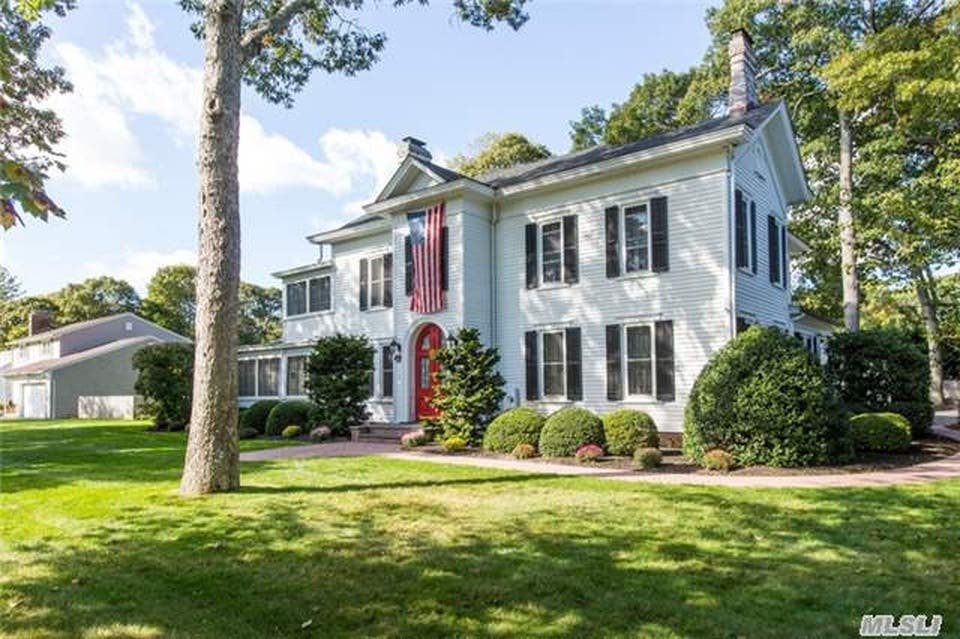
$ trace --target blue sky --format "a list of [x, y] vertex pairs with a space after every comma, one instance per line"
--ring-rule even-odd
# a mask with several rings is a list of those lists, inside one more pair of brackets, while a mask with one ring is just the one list
[[[703, 19], [707, 2], [538, 1], [530, 3], [531, 20], [517, 33], [503, 28], [488, 34], [457, 22], [448, 1], [396, 10], [387, 2], [361, 15], [366, 27], [387, 32], [389, 39], [382, 60], [373, 70], [351, 78], [317, 73], [291, 110], [265, 103], [251, 90], [244, 91], [241, 149], [242, 278], [250, 282], [274, 284], [269, 272], [312, 261], [316, 253], [303, 236], [338, 224], [356, 214], [395, 168], [395, 143], [408, 134], [424, 139], [439, 161], [468, 150], [476, 139], [488, 131], [520, 131], [560, 153], [569, 150], [568, 124], [586, 104], [621, 102], [643, 72], [686, 68], [696, 63], [709, 42]], [[20, 279], [29, 294], [46, 293], [72, 281], [103, 274], [125, 278], [143, 291], [150, 274], [160, 265], [194, 260], [196, 248], [196, 194], [195, 143], [202, 45], [189, 34], [189, 19], [173, 2], [90, 0], [53, 25], [55, 31], [45, 55], [67, 69], [76, 91], [51, 103], [65, 121], [68, 171], [50, 181], [50, 193], [70, 213], [67, 221], [33, 222], [0, 236], [0, 261]]]

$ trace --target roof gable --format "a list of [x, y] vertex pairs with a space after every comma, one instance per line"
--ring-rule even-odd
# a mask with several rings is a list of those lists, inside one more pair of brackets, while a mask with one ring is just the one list
[[800, 203], [808, 199], [810, 194], [796, 138], [790, 118], [782, 101], [771, 116], [755, 130], [762, 140], [767, 152], [767, 158], [775, 176], [777, 185], [787, 205]]
[[465, 177], [456, 172], [410, 154], [405, 158], [377, 197], [375, 202], [381, 202], [396, 197], [428, 189], [441, 184], [458, 180]]

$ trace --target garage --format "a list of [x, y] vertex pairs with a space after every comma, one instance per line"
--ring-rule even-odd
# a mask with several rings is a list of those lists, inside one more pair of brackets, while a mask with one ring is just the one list
[[47, 384], [43, 382], [39, 383], [24, 383], [21, 387], [21, 394], [22, 416], [28, 419], [46, 419], [48, 416], [48, 409], [49, 403], [48, 399]]

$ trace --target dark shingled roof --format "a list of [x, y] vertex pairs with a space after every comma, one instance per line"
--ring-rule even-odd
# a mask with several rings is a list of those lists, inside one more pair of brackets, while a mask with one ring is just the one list
[[496, 188], [510, 186], [542, 177], [623, 156], [742, 124], [755, 128], [768, 118], [779, 107], [779, 102], [773, 102], [750, 110], [741, 115], [715, 118], [690, 126], [650, 136], [634, 142], [618, 146], [601, 145], [577, 152], [559, 156], [554, 156], [539, 161], [491, 171], [480, 176], [477, 180]]

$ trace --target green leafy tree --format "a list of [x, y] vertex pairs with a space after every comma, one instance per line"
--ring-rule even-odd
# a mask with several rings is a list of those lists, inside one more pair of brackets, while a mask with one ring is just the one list
[[260, 344], [278, 341], [282, 335], [281, 313], [282, 309], [282, 295], [280, 289], [273, 287], [264, 287], [242, 282], [239, 291], [240, 314], [238, 339], [240, 344]]
[[42, 12], [48, 11], [62, 18], [74, 5], [73, 0], [32, 0], [15, 3], [6, 0], [0, 3], [0, 227], [7, 229], [22, 221], [24, 213], [45, 221], [51, 216], [63, 217], [66, 213], [45, 193], [44, 184], [50, 169], [64, 170], [65, 166], [55, 147], [64, 134], [60, 120], [53, 111], [43, 106], [44, 101], [52, 96], [70, 91], [71, 87], [61, 67], [45, 67], [41, 60], [41, 47], [51, 34], [50, 28], [38, 21]]
[[7, 302], [21, 296], [22, 294], [22, 288], [20, 282], [6, 267], [0, 266], [0, 302]]
[[151, 415], [155, 427], [162, 430], [181, 430], [189, 423], [192, 389], [192, 382], [194, 351], [191, 344], [165, 343], [146, 346], [134, 354], [133, 367], [138, 372], [134, 390], [147, 401], [147, 413]]
[[140, 298], [134, 288], [125, 281], [107, 276], [102, 276], [87, 279], [79, 283], [69, 284], [52, 295], [58, 309], [57, 323], [63, 325], [126, 312], [138, 313], [140, 308]]
[[367, 419], [366, 402], [369, 396], [374, 353], [374, 349], [366, 337], [338, 334], [320, 338], [308, 358], [306, 367], [307, 371], [306, 385], [309, 398], [317, 407], [316, 422], [330, 427], [334, 432], [345, 434], [350, 426], [358, 425]]
[[471, 156], [460, 155], [453, 158], [450, 167], [465, 175], [472, 177], [477, 177], [497, 169], [502, 169], [546, 158], [551, 155], [549, 149], [543, 145], [532, 142], [525, 136], [519, 133], [488, 133], [474, 143], [475, 151]]
[[142, 313], [145, 318], [167, 329], [187, 337], [193, 337], [196, 311], [196, 267], [184, 264], [160, 267], [148, 283], [147, 294], [142, 303]]
[[571, 129], [570, 134], [573, 151], [583, 150], [603, 143], [603, 138], [607, 122], [607, 115], [604, 109], [598, 104], [582, 108], [579, 120], [569, 122]]
[[[239, 488], [239, 454], [236, 424], [237, 364], [236, 356], [240, 273], [240, 230], [238, 158], [241, 86], [245, 82], [268, 101], [291, 106], [295, 94], [303, 88], [315, 70], [352, 75], [376, 64], [387, 40], [385, 33], [368, 31], [360, 23], [360, 16], [366, 5], [363, 0], [180, 0], [180, 6], [200, 17], [192, 28], [195, 35], [205, 41], [198, 157], [200, 205], [196, 338], [197, 354], [192, 422], [181, 485], [182, 494], [200, 494]], [[525, 0], [454, 0], [453, 7], [460, 21], [488, 30], [502, 22], [517, 30], [526, 21]], [[394, 6], [413, 4], [413, 0], [395, 0]]]
[[28, 335], [28, 322], [30, 313], [34, 311], [46, 311], [52, 314], [54, 325], [57, 323], [58, 307], [55, 301], [49, 296], [33, 296], [29, 297], [21, 297], [0, 303], [0, 345], [5, 345], [12, 341]]
[[487, 426], [499, 410], [505, 394], [503, 388], [505, 382], [497, 367], [500, 360], [498, 350], [493, 347], [485, 347], [481, 341], [479, 331], [473, 328], [462, 328], [451, 344], [434, 351], [431, 357], [440, 364], [436, 387], [429, 403], [438, 411], [438, 416], [430, 420], [440, 428], [442, 441], [457, 435], [468, 442], [479, 443]]

